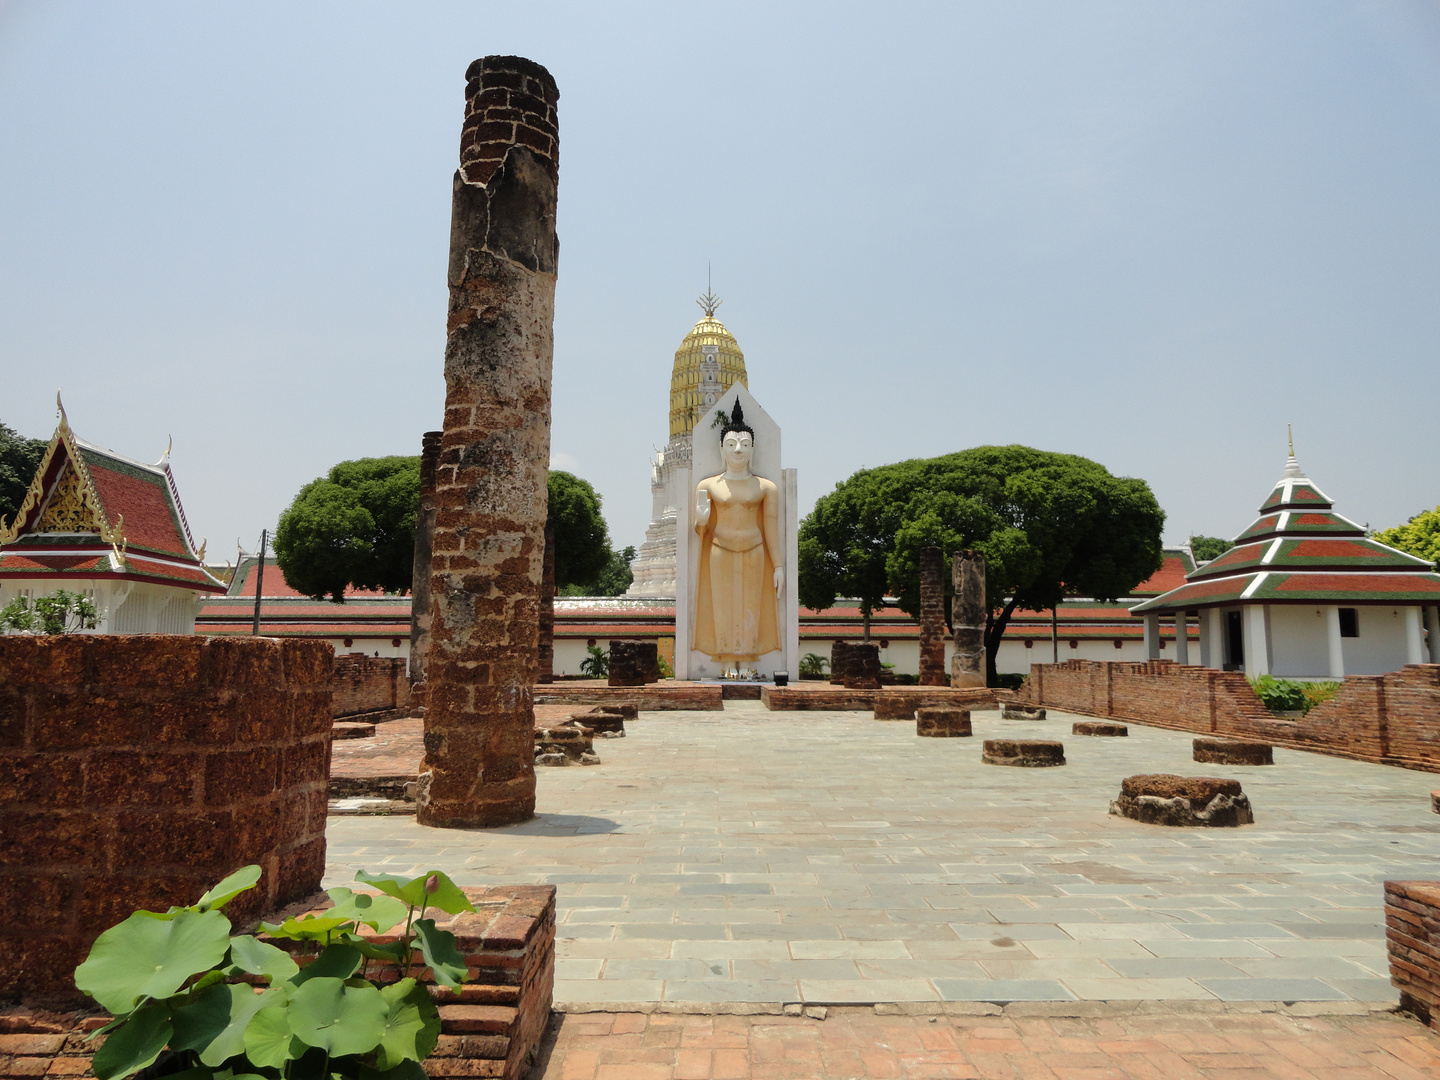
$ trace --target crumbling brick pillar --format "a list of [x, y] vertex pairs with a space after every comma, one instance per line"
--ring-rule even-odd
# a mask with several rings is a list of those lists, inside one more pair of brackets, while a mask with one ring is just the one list
[[848, 650], [851, 643], [836, 640], [832, 644], [830, 662], [830, 670], [829, 683], [836, 685], [844, 685], [845, 677], [849, 656]]
[[986, 602], [985, 558], [978, 551], [955, 552], [952, 561], [953, 586], [952, 617], [955, 649], [952, 659], [951, 686], [957, 688], [987, 686], [985, 644]]
[[553, 524], [547, 520], [544, 532], [544, 548], [539, 620], [538, 659], [539, 667], [537, 682], [543, 684], [554, 683], [554, 638], [556, 586], [555, 581], [555, 534]]
[[443, 827], [494, 826], [526, 820], [534, 813], [533, 688], [538, 672], [538, 639], [549, 455], [554, 292], [558, 250], [555, 229], [558, 160], [555, 82], [543, 67], [520, 57], [491, 56], [475, 61], [467, 71], [466, 114], [453, 190], [444, 432], [436, 482], [437, 515], [432, 557], [430, 651], [426, 663], [430, 691], [425, 723], [425, 755], [417, 785], [417, 821]]
[[941, 550], [936, 546], [921, 549], [919, 571], [920, 599], [919, 685], [938, 686], [945, 684], [945, 643], [943, 561]]
[[425, 681], [425, 661], [429, 646], [431, 618], [430, 593], [431, 558], [436, 516], [435, 491], [436, 471], [441, 445], [442, 431], [423, 433], [420, 472], [420, 482], [413, 561], [412, 586], [411, 644], [408, 673], [412, 688]]
[[844, 655], [846, 663], [844, 685], [847, 689], [878, 689], [880, 685], [880, 676], [881, 670], [878, 645], [871, 643], [850, 643]]
[[609, 642], [609, 662], [608, 685], [627, 687], [642, 686], [658, 678], [657, 643], [623, 639], [614, 639]]

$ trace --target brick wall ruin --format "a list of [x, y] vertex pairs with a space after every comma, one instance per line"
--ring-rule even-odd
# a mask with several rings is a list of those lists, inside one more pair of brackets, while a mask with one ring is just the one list
[[331, 646], [320, 642], [166, 636], [82, 636], [48, 638], [0, 637], [0, 762], [9, 781], [0, 791], [0, 998], [74, 996], [72, 972], [98, 934], [136, 910], [191, 903], [208, 887], [242, 865], [258, 862], [264, 871], [259, 887], [237, 899], [227, 910], [241, 920], [317, 890], [324, 868], [331, 718]]
[[355, 717], [368, 714], [376, 720], [408, 715], [410, 688], [406, 659], [395, 657], [372, 657], [356, 654], [335, 657], [332, 679], [332, 709], [334, 718]]
[[1161, 661], [1130, 663], [1073, 660], [1060, 664], [1032, 665], [1031, 673], [1018, 695], [1020, 700], [1072, 712], [1203, 733], [1215, 733], [1368, 761], [1440, 772], [1440, 665], [1412, 665], [1382, 676], [1349, 676], [1335, 697], [1299, 719], [1285, 720], [1270, 712], [1252, 692], [1243, 674]]

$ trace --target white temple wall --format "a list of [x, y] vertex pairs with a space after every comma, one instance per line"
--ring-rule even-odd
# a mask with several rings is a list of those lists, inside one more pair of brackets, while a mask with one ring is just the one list
[[1324, 607], [1292, 605], [1269, 605], [1269, 637], [1271, 649], [1271, 674], [1278, 678], [1329, 678], [1328, 632]]
[[1401, 606], [1356, 606], [1359, 637], [1342, 639], [1346, 675], [1378, 675], [1396, 671], [1407, 663], [1406, 633], [1404, 610]]

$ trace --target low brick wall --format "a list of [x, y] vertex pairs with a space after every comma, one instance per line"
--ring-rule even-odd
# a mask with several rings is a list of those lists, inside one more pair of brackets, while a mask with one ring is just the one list
[[817, 683], [783, 687], [761, 686], [761, 700], [771, 711], [874, 711], [877, 699], [903, 699], [912, 709], [924, 706], [950, 706], [969, 709], [997, 708], [1001, 702], [1012, 699], [1012, 691], [996, 688], [886, 687], [876, 690], [858, 690]]
[[335, 657], [332, 679], [332, 710], [335, 718], [372, 714], [378, 719], [408, 715], [410, 687], [406, 659], [397, 657], [368, 657], [357, 654], [346, 654]]
[[1401, 1008], [1413, 1013], [1433, 1028], [1440, 1031], [1440, 881], [1385, 881], [1384, 888], [1386, 931], [1391, 984], [1399, 990]]
[[1348, 677], [1335, 697], [1296, 721], [1281, 719], [1264, 707], [1241, 674], [1162, 661], [1134, 663], [1073, 660], [1057, 665], [1034, 665], [1018, 697], [1028, 702], [1072, 712], [1182, 730], [1223, 735], [1355, 759], [1440, 772], [1440, 665], [1412, 665], [1386, 675]]
[[0, 999], [75, 999], [71, 975], [97, 935], [135, 911], [191, 903], [208, 887], [243, 864], [258, 863], [264, 871], [259, 887], [237, 899], [229, 910], [242, 919], [316, 890], [323, 874], [331, 731], [331, 646], [320, 642], [148, 635], [0, 638], [0, 767], [8, 781], [0, 789]]
[[608, 705], [631, 702], [641, 711], [693, 710], [712, 711], [723, 710], [723, 689], [720, 683], [699, 683], [664, 680], [658, 683], [637, 687], [609, 687], [604, 681], [582, 682], [559, 682], [535, 689], [534, 704], [539, 705]]

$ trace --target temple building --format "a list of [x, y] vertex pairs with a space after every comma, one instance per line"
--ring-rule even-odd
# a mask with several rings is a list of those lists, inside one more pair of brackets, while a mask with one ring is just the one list
[[206, 597], [227, 590], [203, 565], [204, 543], [196, 550], [169, 463], [169, 449], [156, 465], [143, 464], [77, 439], [61, 406], [59, 423], [13, 522], [0, 521], [0, 609], [19, 598], [34, 601], [62, 590], [86, 596], [94, 603], [99, 620], [93, 632], [115, 634], [163, 633], [188, 635], [194, 633], [196, 615]]
[[702, 412], [712, 407], [736, 381], [748, 388], [744, 357], [735, 338], [714, 315], [721, 301], [709, 291], [698, 301], [705, 315], [683, 339], [674, 356], [671, 379], [668, 444], [651, 462], [652, 515], [645, 540], [631, 566], [633, 578], [627, 597], [676, 597], [676, 510], [679, 500], [690, 498], [689, 490], [677, 490], [675, 471], [689, 469], [692, 456], [691, 433]]
[[[1132, 608], [1132, 614], [1143, 617], [1148, 658], [1159, 658], [1161, 617], [1182, 626], [1187, 615], [1199, 617], [1200, 664], [1260, 676], [1331, 679], [1388, 673], [1408, 664], [1440, 662], [1440, 579], [1431, 563], [1369, 539], [1363, 527], [1333, 511], [1333, 503], [1301, 470], [1292, 449], [1283, 476], [1260, 508], [1261, 517], [1235, 539], [1235, 547], [1186, 575], [1186, 583]], [[1187, 634], [1177, 638], [1176, 661], [1188, 664]]]

